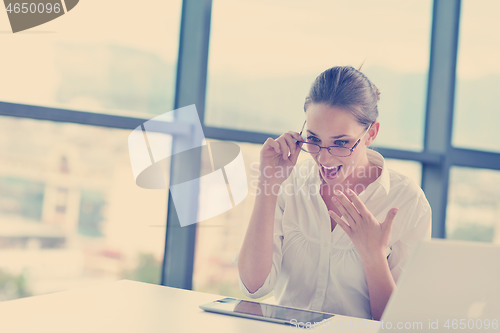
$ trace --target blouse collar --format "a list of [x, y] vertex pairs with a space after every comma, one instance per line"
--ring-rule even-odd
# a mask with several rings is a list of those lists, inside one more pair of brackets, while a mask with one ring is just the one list
[[384, 157], [379, 153], [371, 149], [367, 149], [367, 154], [369, 162], [381, 168], [382, 171], [378, 178], [370, 185], [375, 184], [380, 185], [385, 191], [386, 195], [388, 195], [390, 188], [390, 176], [386, 166]]

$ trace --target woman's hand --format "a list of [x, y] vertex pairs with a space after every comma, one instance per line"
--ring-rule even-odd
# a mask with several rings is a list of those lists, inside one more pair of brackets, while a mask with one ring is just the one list
[[397, 208], [390, 209], [385, 219], [382, 223], [377, 220], [366, 207], [356, 194], [351, 189], [347, 189], [347, 195], [339, 191], [335, 191], [332, 201], [347, 222], [347, 223], [338, 215], [334, 212], [330, 210], [329, 215], [349, 236], [364, 263], [369, 263], [372, 259], [376, 261], [381, 255], [385, 257], [385, 252], [388, 245], [392, 224], [398, 210]]
[[287, 179], [296, 163], [301, 150], [300, 148], [303, 143], [297, 143], [297, 141], [302, 141], [302, 137], [297, 132], [288, 132], [283, 134], [275, 140], [269, 137], [265, 142], [261, 150], [260, 175], [260, 180], [272, 185], [276, 184], [280, 184]]
[[330, 210], [329, 213], [331, 217], [348, 235], [354, 244], [358, 252], [363, 263], [370, 301], [370, 306], [372, 315], [375, 320], [380, 320], [383, 312], [390, 297], [396, 286], [389, 267], [385, 251], [388, 245], [392, 224], [398, 210], [397, 208], [390, 209], [382, 223], [375, 218], [355, 193], [349, 189], [346, 195], [337, 190], [332, 200], [342, 216], [347, 222], [334, 212]]

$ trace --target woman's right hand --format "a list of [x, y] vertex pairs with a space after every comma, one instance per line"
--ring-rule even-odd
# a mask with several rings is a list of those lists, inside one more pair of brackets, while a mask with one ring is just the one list
[[303, 143], [296, 143], [303, 140], [299, 133], [290, 131], [283, 134], [275, 140], [269, 137], [265, 142], [261, 150], [260, 173], [260, 180], [268, 184], [280, 184], [287, 179], [296, 163], [301, 150], [300, 148]]

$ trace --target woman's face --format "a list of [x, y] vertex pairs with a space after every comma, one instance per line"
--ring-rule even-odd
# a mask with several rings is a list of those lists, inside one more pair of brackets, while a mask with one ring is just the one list
[[307, 109], [306, 114], [306, 128], [302, 135], [306, 142], [315, 143], [323, 147], [334, 146], [340, 146], [350, 148], [354, 146], [357, 140], [362, 138], [350, 156], [344, 157], [332, 156], [327, 149], [322, 149], [319, 153], [311, 155], [318, 165], [320, 170], [320, 174], [324, 182], [329, 185], [343, 184], [346, 180], [356, 182], [359, 177], [360, 172], [364, 167], [369, 165], [366, 152], [366, 148], [373, 140], [377, 134], [378, 126], [378, 122], [366, 133], [366, 127], [359, 123], [353, 115], [347, 110], [341, 107], [334, 107], [324, 104], [319, 104], [311, 103]]

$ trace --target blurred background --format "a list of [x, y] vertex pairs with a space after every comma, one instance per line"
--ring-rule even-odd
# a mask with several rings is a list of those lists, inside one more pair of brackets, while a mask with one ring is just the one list
[[[497, 90], [500, 85], [500, 23], [496, 18], [500, 5], [497, 0], [231, 0], [105, 1], [85, 0], [64, 16], [36, 28], [12, 34], [6, 12], [0, 9], [0, 262], [0, 300], [36, 295], [112, 280], [126, 279], [163, 284], [243, 298], [239, 289], [235, 262], [253, 205], [260, 146], [268, 136], [276, 137], [286, 130], [299, 130], [303, 122], [303, 101], [313, 80], [320, 72], [335, 65], [359, 66], [381, 91], [380, 109], [381, 130], [374, 147], [387, 157], [389, 166], [407, 175], [423, 188], [433, 208], [433, 237], [500, 243], [500, 143], [495, 139], [500, 118]], [[128, 155], [128, 134], [140, 123], [175, 108], [196, 103], [208, 140], [228, 140], [240, 144], [248, 176], [249, 194], [242, 203], [225, 213], [187, 228], [179, 228], [174, 208], [169, 206], [168, 191], [142, 189], [135, 184]], [[168, 242], [177, 235], [186, 236], [185, 247], [171, 247]], [[182, 266], [168, 267], [177, 260]]]

